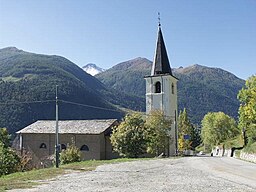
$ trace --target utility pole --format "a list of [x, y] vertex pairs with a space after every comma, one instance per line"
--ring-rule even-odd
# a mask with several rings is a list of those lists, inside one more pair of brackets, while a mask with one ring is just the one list
[[56, 159], [56, 168], [60, 167], [59, 166], [59, 154], [60, 150], [59, 139], [59, 134], [58, 119], [58, 85], [56, 85], [56, 143], [55, 147]]
[[178, 156], [178, 134], [177, 119], [177, 112], [175, 109], [175, 118], [174, 122], [175, 134], [175, 155]]

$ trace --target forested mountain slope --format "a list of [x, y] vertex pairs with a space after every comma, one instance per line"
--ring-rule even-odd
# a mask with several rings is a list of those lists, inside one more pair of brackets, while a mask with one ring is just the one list
[[[218, 68], [211, 68], [195, 64], [189, 67], [183, 68], [173, 69], [174, 76], [179, 77], [178, 86], [178, 104], [179, 110], [186, 108], [193, 122], [199, 124], [205, 114], [210, 111], [222, 111], [236, 118], [239, 105], [237, 98], [237, 92], [241, 89], [245, 82], [244, 80], [240, 79], [231, 73]], [[96, 75], [97, 78], [107, 86], [116, 89], [125, 93], [128, 93], [145, 99], [145, 81], [143, 77], [150, 74], [152, 62], [144, 58], [137, 58], [119, 64], [100, 74]], [[145, 101], [141, 107], [141, 108], [145, 110]]]
[[[136, 109], [137, 104], [144, 101], [136, 97], [128, 96], [124, 94], [120, 94], [116, 91], [110, 90], [98, 80], [85, 72], [79, 67], [70, 61], [63, 57], [52, 55], [44, 55], [25, 52], [14, 47], [0, 49], [0, 127], [6, 127], [12, 133], [39, 119], [55, 119], [55, 88], [58, 84], [58, 96], [60, 100], [78, 103], [104, 108], [113, 109], [111, 110], [106, 110], [67, 103], [59, 102], [59, 119], [84, 119], [107, 118], [121, 118], [124, 113], [115, 107], [117, 105], [128, 108]], [[44, 101], [38, 102], [32, 103], [35, 101]]]

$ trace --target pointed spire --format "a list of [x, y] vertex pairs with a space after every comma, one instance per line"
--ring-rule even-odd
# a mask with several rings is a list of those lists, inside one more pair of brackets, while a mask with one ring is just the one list
[[172, 75], [172, 71], [170, 65], [167, 53], [165, 46], [161, 29], [160, 17], [160, 13], [158, 13], [158, 21], [159, 19], [158, 26], [158, 36], [156, 48], [153, 64], [151, 72], [151, 76], [162, 74], [168, 74]]

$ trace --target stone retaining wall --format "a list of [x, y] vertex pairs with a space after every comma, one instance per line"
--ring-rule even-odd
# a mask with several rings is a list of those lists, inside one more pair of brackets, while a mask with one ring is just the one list
[[251, 154], [241, 151], [240, 154], [240, 159], [241, 159], [255, 163], [256, 163], [256, 154]]

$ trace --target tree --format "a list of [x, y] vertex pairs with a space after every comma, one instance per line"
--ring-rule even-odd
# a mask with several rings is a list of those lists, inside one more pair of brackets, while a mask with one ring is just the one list
[[184, 137], [186, 135], [190, 136], [191, 129], [192, 125], [189, 120], [187, 114], [185, 107], [184, 110], [180, 112], [178, 120], [178, 141], [179, 151], [183, 151], [191, 148], [191, 144], [190, 139], [186, 139], [186, 141]]
[[12, 173], [18, 171], [20, 167], [20, 159], [16, 152], [9, 147], [10, 143], [10, 136], [9, 136], [6, 128], [0, 128], [0, 176]]
[[[190, 121], [187, 114], [186, 108], [184, 108], [183, 111], [180, 112], [178, 120], [178, 139], [179, 151], [182, 151], [190, 149], [194, 150], [196, 146], [198, 146], [200, 143], [200, 137], [198, 128], [193, 125]], [[187, 136], [188, 137], [187, 139], [183, 138]]]
[[5, 147], [9, 147], [10, 145], [10, 134], [9, 136], [8, 132], [6, 128], [0, 128], [0, 142], [2, 142], [3, 143]]
[[247, 81], [246, 79], [245, 87], [240, 90], [238, 94], [238, 99], [240, 100], [241, 104], [239, 108], [239, 128], [245, 131], [250, 143], [255, 142], [256, 142], [256, 76], [254, 75], [255, 76], [251, 76]]
[[149, 115], [146, 120], [146, 124], [145, 122], [147, 132], [146, 137], [147, 135], [147, 152], [153, 154], [158, 155], [162, 153], [165, 153], [168, 149], [168, 145], [170, 141], [170, 137], [169, 134], [171, 130], [171, 126], [172, 122], [170, 118], [166, 116], [165, 116], [163, 112], [159, 110], [153, 110]]
[[113, 128], [113, 132], [110, 139], [113, 146], [114, 151], [118, 152], [121, 156], [128, 157], [137, 157], [142, 154], [146, 152], [146, 142], [145, 137], [146, 139], [146, 134], [144, 126], [145, 121], [143, 119], [141, 114], [137, 113], [132, 113], [134, 114], [129, 114], [125, 116], [124, 120], [122, 121], [120, 125]]
[[239, 132], [238, 128], [237, 128], [235, 120], [222, 112], [208, 112], [204, 117], [202, 121], [202, 126], [201, 135], [204, 145], [207, 146], [213, 147], [214, 145], [218, 145], [224, 142], [225, 140], [230, 139], [236, 136], [240, 133]]
[[200, 127], [192, 124], [192, 125], [191, 129], [192, 127], [191, 138], [190, 136], [191, 140], [191, 149], [193, 150], [198, 146], [201, 144], [201, 138], [200, 131]]

